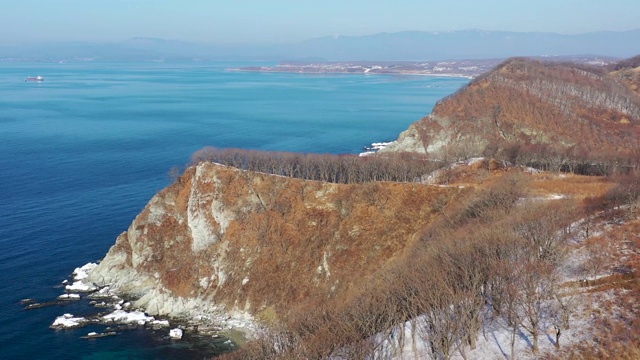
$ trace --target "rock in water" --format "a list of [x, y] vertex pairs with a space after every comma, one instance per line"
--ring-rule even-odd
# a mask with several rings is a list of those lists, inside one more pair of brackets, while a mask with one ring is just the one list
[[169, 334], [170, 338], [175, 340], [179, 340], [182, 338], [183, 334], [183, 330], [178, 328], [177, 328], [169, 330]]
[[88, 320], [82, 317], [75, 317], [69, 313], [63, 315], [56, 318], [56, 319], [50, 327], [53, 328], [75, 328], [85, 326], [88, 322]]

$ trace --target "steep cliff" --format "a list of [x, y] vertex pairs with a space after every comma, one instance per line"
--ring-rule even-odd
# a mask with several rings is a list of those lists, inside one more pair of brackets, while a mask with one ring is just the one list
[[451, 200], [470, 191], [456, 188], [446, 188], [410, 183], [376, 183], [345, 185], [316, 182], [251, 172], [205, 162], [187, 170], [176, 182], [153, 197], [126, 232], [122, 233], [101, 263], [90, 275], [90, 281], [111, 287], [138, 299], [135, 304], [152, 314], [195, 317], [200, 315], [232, 317], [240, 319], [255, 316], [270, 318], [282, 316], [294, 308], [309, 307], [332, 297], [347, 296], [351, 287], [400, 254], [425, 230]]
[[640, 148], [640, 98], [637, 94], [636, 64], [629, 61], [620, 64], [629, 64], [611, 72], [603, 68], [595, 68], [563, 63], [548, 63], [525, 59], [510, 59], [451, 96], [444, 99], [435, 106], [432, 114], [411, 125], [409, 129], [401, 134], [397, 142], [382, 151], [405, 151], [427, 153], [441, 156], [463, 153], [467, 155], [478, 155], [490, 144], [510, 143], [527, 144], [546, 144], [565, 149], [573, 148], [588, 152], [595, 151], [613, 153]]

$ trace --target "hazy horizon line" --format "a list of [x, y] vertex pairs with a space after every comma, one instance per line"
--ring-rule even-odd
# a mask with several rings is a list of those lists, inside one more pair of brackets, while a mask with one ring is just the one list
[[210, 42], [197, 40], [191, 40], [180, 38], [176, 38], [153, 36], [132, 36], [120, 39], [102, 40], [95, 39], [77, 40], [44, 40], [46, 39], [23, 41], [14, 43], [0, 42], [0, 45], [6, 46], [19, 45], [36, 45], [58, 43], [78, 44], [89, 43], [101, 44], [118, 43], [134, 40], [148, 40], [210, 45], [235, 46], [266, 46], [279, 45], [298, 44], [317, 39], [332, 38], [362, 38], [388, 34], [417, 33], [432, 34], [434, 35], [461, 32], [468, 32], [473, 31], [482, 32], [528, 34], [552, 34], [564, 36], [577, 36], [598, 33], [620, 33], [640, 31], [640, 27], [626, 30], [605, 30], [568, 33], [553, 31], [523, 31], [501, 30], [489, 30], [477, 28], [469, 28], [454, 30], [431, 30], [433, 31], [420, 30], [383, 31], [364, 35], [334, 34], [312, 37], [302, 40], [297, 41], [267, 42], [265, 41], [257, 42], [235, 41], [237, 42], [213, 41]]

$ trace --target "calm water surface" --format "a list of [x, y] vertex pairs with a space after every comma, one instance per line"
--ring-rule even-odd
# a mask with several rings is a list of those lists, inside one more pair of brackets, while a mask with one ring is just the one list
[[[358, 153], [371, 142], [392, 140], [412, 122], [429, 113], [436, 101], [466, 84], [467, 79], [408, 76], [400, 77], [368, 75], [315, 75], [229, 72], [224, 69], [244, 64], [206, 63], [28, 63], [0, 63], [0, 359], [198, 359], [216, 352], [216, 344], [187, 341], [177, 343], [168, 341], [164, 332], [132, 330], [115, 337], [89, 340], [79, 338], [102, 327], [57, 331], [47, 328], [56, 317], [67, 312], [76, 315], [95, 313], [84, 302], [25, 311], [18, 302], [25, 297], [47, 302], [62, 293], [60, 283], [78, 266], [101, 258], [151, 197], [169, 183], [168, 169], [186, 164], [191, 153], [205, 145], [271, 150], [328, 153]], [[24, 83], [24, 77], [44, 75], [44, 83]]]

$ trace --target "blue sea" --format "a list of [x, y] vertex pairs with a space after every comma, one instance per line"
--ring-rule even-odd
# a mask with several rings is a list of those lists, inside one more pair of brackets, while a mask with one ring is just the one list
[[[96, 313], [95, 309], [82, 302], [25, 311], [20, 299], [31, 298], [41, 302], [53, 300], [64, 291], [60, 284], [78, 266], [100, 259], [152, 196], [171, 182], [167, 172], [173, 167], [185, 165], [194, 151], [206, 146], [339, 154], [360, 152], [372, 142], [392, 140], [411, 123], [428, 114], [436, 101], [467, 84], [467, 79], [411, 76], [357, 75], [325, 75], [231, 72], [226, 68], [257, 64], [219, 63], [114, 63], [110, 62], [40, 63], [0, 62], [0, 359], [200, 359], [224, 350], [218, 343], [198, 341], [193, 338], [178, 342], [169, 342], [165, 333], [139, 329], [128, 330], [117, 336], [90, 340], [79, 338], [96, 329], [54, 330], [48, 328], [56, 317], [66, 313], [77, 315]], [[23, 82], [26, 76], [44, 75], [43, 83]]]

